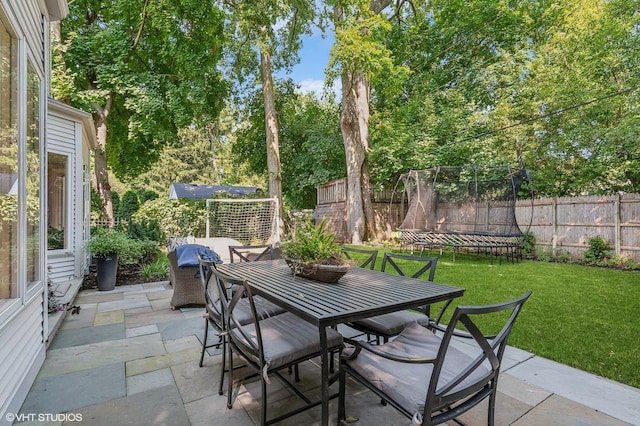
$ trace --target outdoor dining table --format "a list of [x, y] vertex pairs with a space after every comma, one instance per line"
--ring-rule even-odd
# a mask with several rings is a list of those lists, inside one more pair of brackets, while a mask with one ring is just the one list
[[309, 322], [318, 326], [322, 349], [321, 358], [321, 425], [329, 425], [329, 354], [327, 348], [326, 328], [339, 324], [383, 314], [447, 300], [462, 296], [464, 289], [362, 268], [354, 267], [336, 283], [325, 283], [293, 275], [289, 267], [283, 259], [252, 262], [223, 264], [216, 267], [222, 272], [248, 282], [253, 293], [265, 298]]

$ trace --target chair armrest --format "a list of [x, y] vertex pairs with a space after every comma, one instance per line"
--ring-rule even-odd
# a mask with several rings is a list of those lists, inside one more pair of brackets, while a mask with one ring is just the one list
[[344, 340], [354, 346], [354, 351], [350, 354], [341, 354], [341, 357], [345, 360], [355, 359], [363, 349], [373, 354], [393, 361], [405, 363], [421, 364], [430, 363], [435, 363], [436, 359], [431, 357], [427, 358], [421, 357], [417, 358], [413, 358], [402, 355], [402, 354], [390, 352], [382, 349], [384, 345], [381, 346], [373, 345], [367, 342], [357, 341], [349, 339]]
[[[457, 337], [469, 339], [473, 339], [474, 338], [471, 334], [463, 330], [455, 329], [452, 334]], [[446, 331], [447, 327], [435, 322], [430, 321], [428, 327], [435, 331], [439, 331], [444, 333]], [[485, 339], [491, 340], [495, 338], [495, 335], [488, 335], [483, 337], [487, 338]]]

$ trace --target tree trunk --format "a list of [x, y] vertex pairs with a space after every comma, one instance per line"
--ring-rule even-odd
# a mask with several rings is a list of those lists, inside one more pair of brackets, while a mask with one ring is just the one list
[[279, 217], [282, 218], [283, 209], [282, 204], [282, 184], [281, 165], [279, 153], [279, 142], [278, 123], [275, 102], [275, 98], [269, 51], [265, 48], [261, 48], [260, 54], [262, 89], [264, 104], [266, 133], [267, 153], [267, 163], [269, 178], [269, 193], [271, 198], [277, 198], [279, 202]]
[[108, 174], [106, 153], [107, 133], [107, 123], [108, 109], [99, 108], [94, 116], [95, 128], [96, 128], [97, 146], [94, 153], [95, 177], [94, 185], [98, 192], [103, 203], [102, 210], [104, 219], [112, 226], [116, 223], [114, 219], [113, 204], [111, 194], [111, 188]]
[[341, 128], [345, 149], [347, 169], [347, 197], [346, 216], [347, 238], [352, 244], [361, 244], [367, 236], [368, 222], [373, 223], [373, 216], [369, 190], [370, 186], [368, 175], [367, 153], [368, 149], [369, 97], [369, 89], [368, 84], [361, 72], [350, 72], [343, 69], [342, 76], [342, 99]]

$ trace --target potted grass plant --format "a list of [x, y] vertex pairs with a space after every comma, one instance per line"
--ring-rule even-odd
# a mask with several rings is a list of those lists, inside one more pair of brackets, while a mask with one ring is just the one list
[[325, 282], [335, 283], [354, 266], [352, 262], [343, 257], [341, 247], [337, 242], [333, 233], [329, 231], [325, 219], [317, 224], [313, 224], [309, 218], [296, 224], [291, 231], [290, 238], [280, 246], [285, 260], [291, 268], [293, 274]]
[[88, 243], [88, 248], [96, 262], [98, 289], [102, 291], [114, 290], [117, 274], [118, 258], [119, 254], [126, 252], [129, 248], [130, 244], [130, 239], [126, 234], [113, 228], [97, 228]]

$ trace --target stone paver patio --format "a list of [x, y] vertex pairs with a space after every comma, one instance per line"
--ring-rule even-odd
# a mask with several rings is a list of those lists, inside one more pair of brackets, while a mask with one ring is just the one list
[[[226, 396], [217, 394], [220, 352], [214, 349], [205, 356], [204, 367], [198, 367], [204, 323], [201, 308], [170, 310], [172, 290], [167, 281], [118, 287], [109, 293], [92, 290], [81, 291], [73, 303], [82, 307], [78, 315], [67, 314], [48, 350], [46, 360], [21, 410], [23, 420], [41, 413], [67, 413], [45, 423], [50, 425], [73, 424], [81, 414], [82, 423], [94, 425], [255, 425], [259, 417], [259, 382], [253, 382], [241, 387], [232, 410], [226, 409]], [[582, 372], [510, 347], [506, 353], [500, 381], [496, 413], [496, 425], [615, 425], [640, 424], [640, 390]], [[382, 406], [376, 396], [354, 382], [348, 382], [347, 415], [359, 419], [354, 425], [411, 425], [410, 421], [388, 406]], [[301, 402], [298, 398], [274, 380], [270, 388], [270, 417]], [[301, 388], [310, 395], [319, 388], [318, 363], [308, 362], [301, 366]], [[320, 409], [316, 407], [280, 423], [284, 425], [319, 425]], [[469, 425], [486, 425], [486, 404], [460, 417]], [[337, 400], [331, 400], [331, 411], [336, 425]], [[44, 424], [37, 421], [24, 421], [19, 424]], [[339, 331], [348, 334], [353, 331], [346, 328]]]

